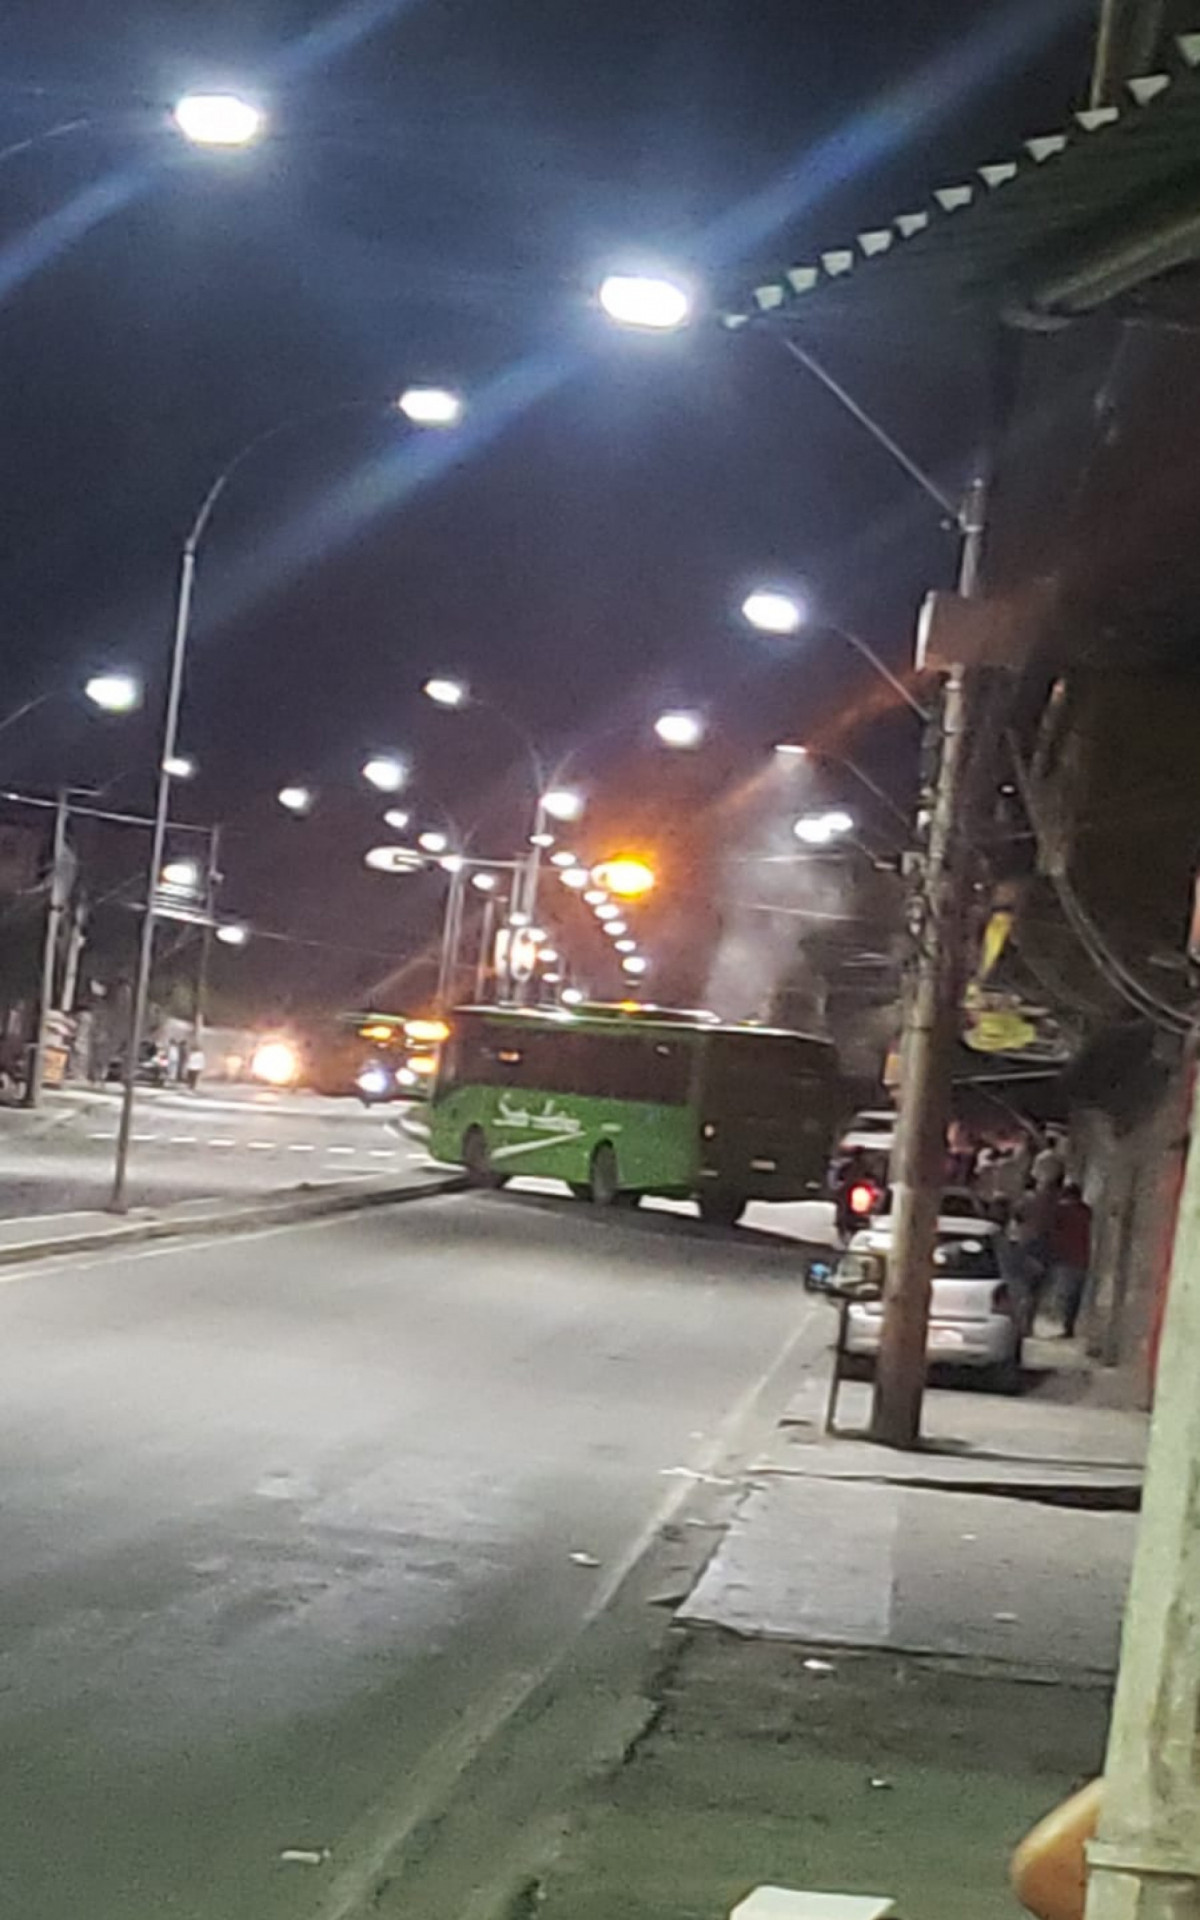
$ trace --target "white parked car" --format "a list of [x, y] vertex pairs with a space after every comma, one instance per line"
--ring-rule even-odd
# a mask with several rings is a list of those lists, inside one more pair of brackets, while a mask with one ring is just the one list
[[895, 1110], [864, 1110], [855, 1114], [839, 1140], [837, 1148], [838, 1154], [844, 1156], [857, 1149], [888, 1156], [894, 1148], [897, 1117]]
[[[940, 1214], [944, 1217], [965, 1218], [975, 1225], [983, 1227], [992, 1225], [989, 1218], [980, 1214], [978, 1196], [967, 1187], [944, 1188], [939, 1205]], [[888, 1187], [883, 1194], [875, 1211], [875, 1218], [889, 1219], [894, 1210], [895, 1188]]]
[[[1022, 1304], [1003, 1275], [999, 1261], [1000, 1229], [993, 1221], [953, 1214], [938, 1219], [926, 1361], [985, 1371], [992, 1383], [1007, 1391], [1019, 1390], [1025, 1325]], [[838, 1279], [882, 1284], [892, 1240], [891, 1222], [884, 1217], [854, 1235], [838, 1266]], [[882, 1301], [876, 1297], [851, 1304], [848, 1318], [847, 1353], [869, 1359], [878, 1353], [883, 1319]]]

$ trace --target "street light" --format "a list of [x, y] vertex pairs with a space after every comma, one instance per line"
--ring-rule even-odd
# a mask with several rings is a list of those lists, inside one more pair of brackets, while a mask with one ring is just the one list
[[201, 875], [199, 864], [194, 860], [186, 859], [168, 861], [161, 870], [160, 885], [164, 890], [176, 893], [193, 893], [199, 890]]
[[[164, 711], [154, 821], [147, 870], [146, 896], [133, 985], [110, 1205], [112, 1212], [126, 1211], [128, 1162], [137, 1089], [137, 1069], [148, 1005], [155, 936], [155, 888], [164, 850], [171, 802], [171, 780], [163, 765], [176, 755], [199, 550], [219, 502], [232, 481], [256, 454], [299, 425], [365, 408], [377, 409], [379, 400], [361, 398], [284, 417], [249, 438], [220, 469], [204, 494], [182, 546]], [[182, 129], [209, 143], [242, 144], [258, 130], [262, 118], [242, 102], [240, 113], [231, 107], [232, 96], [189, 96], [190, 106], [181, 101], [176, 117]], [[219, 99], [226, 104], [219, 112], [212, 103]], [[288, 810], [307, 812], [303, 797], [300, 806]], [[197, 104], [205, 97], [210, 104], [205, 109]]]
[[693, 299], [689, 290], [680, 280], [658, 275], [610, 274], [602, 281], [598, 291], [599, 304], [610, 320], [621, 326], [647, 331], [662, 332], [676, 331], [687, 323], [692, 313]]
[[801, 743], [783, 741], [774, 745], [773, 752], [780, 759], [803, 763], [815, 761], [833, 764], [846, 770], [866, 788], [907, 832], [909, 821], [903, 810], [897, 803], [863, 767], [849, 757], [822, 749], [812, 749]]
[[436, 856], [445, 854], [449, 846], [448, 836], [440, 830], [428, 830], [418, 834], [417, 845], [426, 852]]
[[569, 823], [578, 820], [583, 813], [585, 803], [582, 794], [573, 789], [555, 787], [542, 794], [539, 803], [539, 811], [562, 823]]
[[367, 759], [361, 769], [362, 777], [379, 792], [396, 793], [403, 787], [408, 777], [408, 767], [403, 758], [394, 754], [376, 754]]
[[249, 930], [245, 925], [238, 923], [227, 923], [217, 927], [215, 934], [216, 939], [223, 944], [234, 947], [240, 947], [246, 945], [249, 939]]
[[427, 864], [423, 854], [416, 849], [402, 846], [386, 845], [369, 849], [363, 857], [365, 865], [371, 870], [393, 874], [423, 871]]
[[469, 697], [469, 689], [465, 682], [452, 677], [432, 677], [423, 684], [422, 692], [434, 703], [446, 709], [455, 709], [465, 705]]
[[564, 850], [559, 850], [551, 855], [550, 864], [563, 869], [574, 868], [578, 865], [577, 858], [574, 853]]
[[462, 396], [452, 390], [434, 386], [414, 386], [405, 390], [396, 402], [398, 409], [415, 425], [434, 428], [447, 428], [458, 424], [464, 411]]
[[383, 816], [384, 824], [394, 831], [403, 832], [409, 827], [411, 815], [403, 809], [388, 809]]
[[239, 96], [228, 93], [197, 93], [184, 95], [175, 106], [172, 117], [180, 132], [193, 144], [207, 147], [240, 148], [251, 144], [265, 128], [265, 116], [261, 110]]
[[452, 875], [462, 874], [466, 863], [463, 855], [456, 853], [449, 853], [442, 856], [438, 862], [439, 867], [444, 871]]
[[562, 883], [569, 888], [577, 891], [585, 889], [588, 885], [589, 877], [588, 871], [579, 865], [560, 871], [559, 877]]
[[743, 600], [741, 612], [747, 623], [757, 631], [777, 637], [794, 635], [806, 624], [809, 616], [807, 604], [795, 594], [776, 589], [759, 588], [753, 591]]
[[575, 1006], [581, 1004], [584, 999], [584, 994], [581, 989], [573, 987], [565, 987], [560, 996], [564, 1006]]
[[700, 746], [705, 736], [705, 723], [701, 715], [690, 711], [672, 710], [659, 715], [654, 724], [654, 731], [662, 743], [674, 749], [690, 750]]
[[613, 902], [604, 902], [593, 908], [597, 919], [603, 922], [618, 917], [620, 910]]
[[620, 938], [615, 943], [615, 950], [622, 954], [631, 954], [636, 952], [636, 941], [631, 938]]
[[618, 918], [609, 918], [604, 922], [603, 931], [610, 937], [616, 939], [625, 934], [627, 930], [626, 922]]
[[[811, 616], [808, 602], [798, 594], [776, 588], [763, 587], [753, 590], [742, 602], [742, 614], [748, 625], [760, 632], [778, 638], [792, 637], [809, 622]], [[917, 717], [924, 721], [929, 717], [926, 710], [900, 678], [887, 665], [868, 643], [851, 630], [825, 622], [824, 628], [848, 644], [884, 680]]]
[[284, 810], [298, 817], [303, 816], [310, 812], [314, 804], [315, 796], [311, 788], [299, 784], [283, 786], [277, 793], [277, 801]]
[[825, 812], [803, 815], [794, 822], [793, 834], [807, 846], [827, 846], [853, 831], [855, 823], [853, 816], [843, 809], [834, 809]]
[[609, 897], [605, 888], [593, 887], [583, 893], [583, 902], [591, 907], [597, 907], [606, 902]]
[[85, 683], [84, 690], [87, 699], [100, 710], [112, 714], [126, 714], [140, 707], [143, 694], [142, 684], [138, 676], [124, 670], [109, 670], [92, 675]]
[[593, 878], [602, 884], [606, 890], [620, 899], [638, 899], [649, 893], [656, 884], [657, 877], [652, 869], [645, 861], [630, 855], [620, 855], [601, 863], [592, 870]]
[[635, 976], [644, 974], [648, 968], [648, 962], [645, 957], [633, 953], [622, 960], [622, 968], [628, 975]]
[[499, 884], [498, 875], [487, 870], [474, 873], [471, 877], [471, 884], [479, 891], [488, 894], [493, 893]]
[[197, 770], [197, 763], [192, 757], [178, 754], [170, 756], [163, 764], [163, 772], [173, 779], [180, 780], [189, 780], [195, 777]]

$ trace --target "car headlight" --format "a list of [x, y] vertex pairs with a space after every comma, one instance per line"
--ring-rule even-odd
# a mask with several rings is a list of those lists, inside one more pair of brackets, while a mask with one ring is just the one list
[[375, 1065], [364, 1068], [357, 1076], [357, 1084], [362, 1092], [376, 1096], [388, 1092], [391, 1083], [389, 1075], [383, 1067]]
[[251, 1062], [251, 1073], [254, 1078], [272, 1086], [283, 1087], [291, 1085], [298, 1079], [300, 1071], [300, 1058], [296, 1048], [282, 1038], [263, 1041], [256, 1049]]

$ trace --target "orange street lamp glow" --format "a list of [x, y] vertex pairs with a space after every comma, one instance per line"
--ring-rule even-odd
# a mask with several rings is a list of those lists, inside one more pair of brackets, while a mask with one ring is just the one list
[[641, 859], [627, 855], [621, 855], [604, 862], [592, 870], [592, 878], [619, 899], [637, 899], [649, 893], [656, 886], [657, 877], [653, 869]]

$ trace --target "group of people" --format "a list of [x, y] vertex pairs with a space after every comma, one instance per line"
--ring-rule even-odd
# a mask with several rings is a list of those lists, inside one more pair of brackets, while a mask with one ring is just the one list
[[[1067, 1179], [1067, 1141], [1057, 1132], [978, 1143], [957, 1127], [953, 1129], [948, 1151], [947, 1184], [972, 1188], [981, 1214], [997, 1222], [1003, 1232], [1002, 1255], [1008, 1280], [1022, 1291], [1030, 1327], [1042, 1310], [1056, 1313], [1064, 1336], [1073, 1338], [1087, 1291], [1092, 1253], [1092, 1215], [1077, 1181]], [[873, 1184], [880, 1192], [888, 1177], [862, 1149], [855, 1149], [840, 1165], [832, 1181], [838, 1231], [843, 1243], [865, 1222], [862, 1209], [871, 1205], [858, 1197]]]
[[1045, 1306], [1058, 1313], [1064, 1337], [1073, 1337], [1086, 1294], [1091, 1261], [1092, 1215], [1077, 1181], [1067, 1179], [1066, 1139], [1049, 1130], [1044, 1136], [979, 1146], [967, 1175], [985, 1211], [1003, 1227], [1010, 1275], [1023, 1289], [1031, 1322]]

